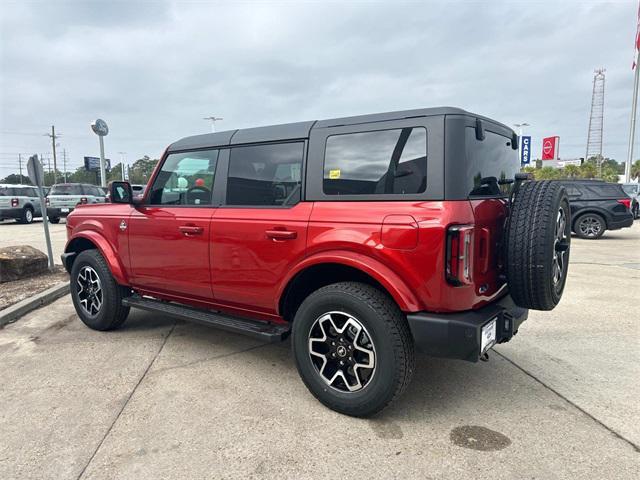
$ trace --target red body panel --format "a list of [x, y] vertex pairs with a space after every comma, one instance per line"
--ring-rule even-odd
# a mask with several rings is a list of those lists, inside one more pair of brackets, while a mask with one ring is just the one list
[[[68, 238], [84, 237], [95, 243], [107, 260], [118, 282], [131, 286], [142, 293], [206, 308], [220, 309], [247, 316], [280, 321], [278, 307], [280, 298], [288, 283], [296, 274], [313, 265], [324, 263], [339, 263], [359, 269], [372, 277], [386, 289], [404, 312], [452, 312], [479, 308], [500, 296], [504, 290], [497, 253], [506, 211], [504, 200], [464, 201], [302, 202], [291, 208], [266, 208], [136, 207], [114, 204], [78, 207], [68, 218]], [[473, 280], [469, 285], [453, 286], [445, 280], [446, 229], [455, 224], [474, 226]], [[126, 229], [119, 228], [123, 219], [128, 224]]]

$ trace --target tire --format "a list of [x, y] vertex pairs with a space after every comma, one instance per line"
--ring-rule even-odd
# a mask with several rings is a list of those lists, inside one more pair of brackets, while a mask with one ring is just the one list
[[565, 189], [560, 183], [549, 181], [528, 181], [521, 184], [514, 196], [506, 231], [506, 269], [508, 286], [514, 302], [520, 307], [538, 310], [552, 310], [560, 302], [566, 281], [569, 261], [571, 234], [571, 221], [569, 204]]
[[[347, 415], [362, 417], [372, 415], [382, 410], [401, 395], [411, 380], [415, 364], [414, 345], [406, 319], [395, 303], [384, 293], [369, 285], [353, 282], [343, 282], [326, 286], [315, 291], [306, 298], [296, 313], [292, 328], [292, 346], [297, 369], [303, 381], [311, 393], [328, 408]], [[344, 367], [339, 366], [340, 358], [344, 359]], [[339, 367], [343, 375], [336, 376]]]
[[638, 219], [640, 216], [640, 209], [638, 203], [636, 203], [633, 208], [633, 215], [634, 219]]
[[53, 224], [58, 224], [60, 221], [60, 217], [49, 217], [49, 222]]
[[600, 238], [606, 230], [606, 221], [601, 215], [594, 213], [585, 213], [578, 217], [575, 222], [574, 231], [579, 238], [593, 240]]
[[[122, 299], [129, 295], [129, 289], [118, 285], [112, 275], [105, 260], [97, 250], [84, 250], [78, 255], [73, 264], [70, 276], [72, 300], [76, 311], [81, 320], [91, 329], [102, 331], [117, 329], [126, 319], [130, 309], [122, 305]], [[90, 286], [94, 289], [92, 293]], [[97, 293], [96, 287], [100, 289]]]
[[26, 224], [30, 224], [33, 222], [34, 216], [34, 212], [32, 208], [27, 206], [28, 207], [24, 207], [22, 211], [21, 218], [19, 219], [19, 223]]

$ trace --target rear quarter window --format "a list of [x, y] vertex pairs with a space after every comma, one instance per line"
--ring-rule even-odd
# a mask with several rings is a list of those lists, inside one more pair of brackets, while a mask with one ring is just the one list
[[462, 181], [466, 182], [466, 187], [471, 197], [494, 197], [508, 194], [512, 184], [504, 184], [500, 185], [496, 182], [483, 183], [483, 179], [494, 177], [497, 181], [515, 178], [515, 174], [520, 171], [520, 163], [517, 149], [512, 148], [511, 138], [485, 129], [485, 140], [477, 140], [476, 135], [476, 129], [468, 126], [465, 130], [466, 168]]
[[323, 190], [326, 195], [337, 195], [412, 194], [423, 193], [426, 189], [427, 155], [427, 133], [425, 127], [407, 127], [407, 128], [342, 134], [329, 136], [326, 141], [324, 165]]

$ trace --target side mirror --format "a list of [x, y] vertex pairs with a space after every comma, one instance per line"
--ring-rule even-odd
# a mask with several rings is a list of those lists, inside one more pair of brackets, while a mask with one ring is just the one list
[[116, 203], [133, 204], [133, 195], [131, 186], [129, 182], [121, 181], [114, 181], [109, 184], [108, 194], [111, 203]]

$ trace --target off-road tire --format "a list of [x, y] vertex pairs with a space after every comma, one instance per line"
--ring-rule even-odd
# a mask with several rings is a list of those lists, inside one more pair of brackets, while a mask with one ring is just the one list
[[[292, 328], [292, 342], [293, 352], [299, 374], [310, 392], [324, 405], [343, 414], [361, 417], [372, 415], [382, 410], [400, 396], [410, 382], [413, 374], [415, 363], [414, 344], [406, 318], [392, 299], [378, 289], [366, 284], [354, 282], [341, 282], [322, 287], [311, 294], [305, 299], [295, 315]], [[328, 385], [312, 362], [309, 352], [309, 337], [314, 324], [323, 314], [333, 311], [341, 311], [353, 316], [365, 327], [375, 348], [375, 369], [368, 383], [360, 390], [352, 392], [342, 392]]]
[[60, 221], [60, 217], [49, 217], [49, 222], [53, 224], [58, 224]]
[[[111, 273], [107, 264], [101, 253], [93, 248], [79, 253], [72, 266], [70, 277], [70, 287], [72, 300], [79, 318], [91, 329], [102, 331], [106, 331], [115, 329], [122, 325], [128, 316], [130, 308], [122, 305], [122, 300], [130, 294], [130, 289], [117, 284]], [[92, 315], [85, 310], [80, 303], [78, 283], [78, 277], [82, 269], [87, 266], [98, 274], [102, 293], [102, 305], [98, 312]]]
[[[581, 215], [576, 218], [574, 225], [574, 231], [576, 235], [580, 238], [588, 240], [594, 240], [599, 239], [603, 235], [606, 230], [606, 222], [603, 216], [596, 213], [587, 212]], [[600, 227], [596, 234], [589, 234], [582, 231], [581, 227], [581, 223], [587, 219], [591, 219], [599, 223]]]
[[[525, 181], [519, 187], [514, 197], [506, 227], [506, 270], [509, 289], [514, 302], [521, 307], [538, 310], [551, 310], [559, 303], [565, 286], [569, 261], [571, 230], [570, 208], [565, 189], [560, 183], [551, 181]], [[562, 232], [558, 233], [556, 229], [562, 212], [564, 219]], [[555, 269], [562, 258], [561, 275], [555, 276], [559, 269]]]
[[34, 213], [33, 208], [27, 206], [22, 209], [22, 213], [20, 219], [17, 221], [22, 224], [30, 224], [33, 222], [34, 218]]

